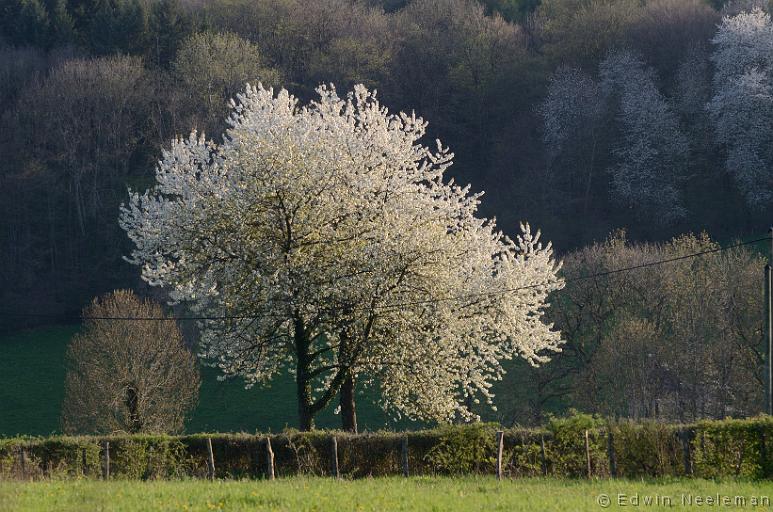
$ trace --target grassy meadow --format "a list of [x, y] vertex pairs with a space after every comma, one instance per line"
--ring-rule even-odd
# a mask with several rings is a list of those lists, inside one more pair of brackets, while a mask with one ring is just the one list
[[[70, 339], [78, 330], [77, 325], [32, 329], [0, 337], [0, 438], [19, 434], [48, 435], [60, 431], [59, 420], [64, 388], [66, 348]], [[290, 375], [279, 376], [270, 386], [245, 390], [241, 381], [233, 380], [223, 382], [217, 380], [217, 371], [211, 368], [202, 368], [202, 383], [198, 403], [186, 426], [186, 432], [277, 432], [288, 426], [296, 426], [297, 419], [294, 381]], [[394, 423], [381, 410], [364, 397], [358, 402], [358, 417], [361, 427], [370, 430], [389, 428], [402, 428], [411, 425], [405, 422]], [[318, 416], [317, 426], [321, 428], [340, 428], [340, 418], [333, 413], [334, 404]]]
[[[56, 510], [62, 512], [92, 510], [123, 512], [136, 511], [332, 511], [508, 511], [556, 510], [595, 511], [607, 509], [644, 508], [674, 509], [713, 508], [706, 500], [729, 499], [731, 504], [717, 506], [722, 509], [749, 510], [771, 508], [764, 500], [773, 496], [773, 482], [751, 482], [692, 480], [638, 481], [521, 479], [498, 482], [492, 478], [396, 478], [335, 481], [321, 478], [296, 478], [273, 481], [153, 481], [49, 481], [28, 483], [0, 482], [0, 510], [27, 511]], [[745, 506], [734, 506], [737, 495], [747, 500]]]

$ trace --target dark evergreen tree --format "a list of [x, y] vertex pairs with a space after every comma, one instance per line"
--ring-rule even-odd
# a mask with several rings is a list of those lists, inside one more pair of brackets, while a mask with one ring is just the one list
[[52, 46], [65, 46], [75, 42], [75, 34], [74, 21], [68, 10], [67, 0], [49, 0], [48, 10], [50, 22], [49, 27], [49, 41]]
[[88, 46], [97, 55], [107, 55], [117, 53], [134, 54], [143, 53], [148, 26], [148, 17], [144, 3], [139, 0], [107, 0], [100, 3], [90, 21], [87, 36]]
[[495, 12], [501, 15], [506, 20], [514, 22], [521, 22], [540, 5], [540, 0], [480, 0], [486, 8], [486, 11], [489, 15]]
[[14, 46], [34, 46], [45, 47], [49, 42], [49, 18], [44, 4], [39, 0], [7, 0], [3, 2], [2, 13], [2, 19], [0, 19], [0, 36], [6, 44]]
[[190, 34], [191, 21], [187, 15], [182, 9], [179, 0], [159, 0], [152, 5], [149, 20], [149, 38], [146, 53], [148, 61], [162, 67], [167, 67], [174, 58], [181, 41]]

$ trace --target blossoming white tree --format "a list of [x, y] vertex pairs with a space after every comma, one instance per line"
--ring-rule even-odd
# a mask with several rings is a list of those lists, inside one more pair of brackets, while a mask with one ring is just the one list
[[145, 281], [167, 288], [173, 301], [187, 302], [193, 310], [218, 319], [202, 321], [201, 353], [228, 376], [242, 376], [249, 385], [269, 380], [283, 369], [295, 373], [300, 429], [313, 429], [313, 416], [339, 395], [344, 428], [356, 430], [355, 387], [378, 382], [384, 408], [414, 418], [441, 420], [474, 416], [465, 404], [480, 398], [491, 401], [490, 385], [503, 374], [502, 361], [519, 355], [534, 364], [547, 361], [550, 353], [560, 350], [560, 334], [542, 320], [548, 294], [563, 285], [549, 244], [542, 246], [526, 224], [515, 242], [496, 231], [494, 223], [475, 216], [480, 197], [442, 178], [454, 156], [439, 144], [434, 152], [416, 142], [425, 134], [426, 123], [412, 115], [391, 115], [363, 85], [341, 99], [332, 87], [319, 87], [319, 99], [303, 107], [284, 89], [276, 95], [258, 84], [237, 97], [223, 143], [218, 145], [195, 135], [173, 143], [156, 170], [156, 186], [143, 194], [130, 193], [130, 202], [121, 209], [120, 223], [136, 245], [129, 261], [141, 266]]
[[724, 18], [714, 39], [715, 50], [712, 56], [716, 71], [714, 78], [714, 95], [707, 107], [714, 123], [717, 135], [727, 150], [726, 169], [735, 179], [748, 204], [753, 207], [766, 208], [773, 198], [773, 91], [773, 26], [770, 15], [759, 9], [749, 12], [742, 12], [736, 16]]
[[598, 151], [599, 137], [605, 116], [605, 103], [599, 87], [595, 80], [581, 69], [561, 66], [553, 75], [548, 86], [546, 98], [540, 106], [538, 111], [544, 122], [544, 139], [551, 167], [564, 165], [562, 174], [571, 176], [570, 187], [584, 189], [583, 200], [583, 212], [587, 213], [589, 207]]
[[689, 149], [687, 140], [680, 129], [678, 119], [665, 98], [656, 87], [654, 72], [648, 68], [639, 56], [629, 51], [612, 51], [600, 65], [601, 88], [606, 95], [614, 100], [623, 135], [613, 152], [617, 160], [610, 169], [614, 194], [619, 202], [634, 208], [641, 214], [662, 223], [672, 222], [684, 216], [685, 212], [679, 193], [678, 183], [684, 177]]

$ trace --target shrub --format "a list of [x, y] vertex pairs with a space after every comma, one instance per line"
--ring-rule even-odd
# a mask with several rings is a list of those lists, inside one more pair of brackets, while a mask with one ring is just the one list
[[695, 470], [696, 476], [707, 478], [726, 476], [761, 478], [771, 475], [769, 451], [773, 448], [773, 420], [769, 416], [746, 420], [700, 421], [695, 430], [694, 450]]
[[425, 458], [432, 466], [436, 472], [444, 474], [460, 474], [490, 472], [496, 461], [496, 454], [495, 433], [498, 427], [494, 424], [475, 423], [468, 425], [443, 427], [438, 430], [437, 443], [427, 454]]
[[605, 438], [599, 435], [598, 429], [604, 424], [604, 420], [599, 417], [580, 413], [571, 409], [569, 415], [561, 418], [551, 417], [548, 422], [547, 429], [551, 435], [547, 457], [549, 471], [553, 474], [574, 477], [587, 476], [587, 464], [585, 444], [585, 431], [589, 432], [589, 444], [591, 459], [591, 469], [594, 474], [606, 473], [608, 469], [606, 454]]
[[540, 476], [548, 468], [542, 466], [548, 461], [543, 462], [541, 445], [540, 440], [548, 439], [545, 432], [519, 431], [510, 431], [505, 433], [504, 451], [503, 458], [505, 462], [504, 470], [505, 474], [514, 477]]
[[646, 476], [655, 477], [684, 474], [682, 459], [682, 448], [679, 436], [679, 427], [650, 421], [639, 423], [627, 421], [616, 423], [610, 423], [609, 428], [613, 434], [614, 446], [617, 464], [618, 475], [626, 477], [639, 477]]

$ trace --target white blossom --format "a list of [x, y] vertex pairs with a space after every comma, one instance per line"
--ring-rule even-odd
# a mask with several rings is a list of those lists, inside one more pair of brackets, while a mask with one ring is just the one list
[[173, 142], [156, 169], [156, 186], [142, 194], [131, 192], [128, 204], [122, 207], [120, 223], [136, 246], [128, 260], [142, 267], [142, 277], [150, 284], [167, 288], [173, 301], [183, 302], [203, 315], [229, 318], [202, 322], [201, 354], [228, 376], [242, 376], [249, 385], [269, 380], [280, 371], [293, 371], [298, 382], [302, 428], [304, 413], [312, 416], [332, 399], [348, 376], [366, 384], [378, 383], [386, 409], [415, 418], [443, 420], [471, 415], [464, 405], [466, 397], [477, 394], [491, 400], [491, 384], [503, 375], [502, 361], [519, 356], [536, 365], [548, 361], [550, 352], [560, 351], [561, 337], [543, 318], [549, 293], [563, 286], [550, 244], [542, 245], [527, 224], [514, 242], [496, 230], [494, 222], [476, 216], [480, 196], [443, 178], [454, 156], [438, 142], [435, 152], [419, 144], [427, 123], [414, 115], [390, 114], [364, 86], [340, 99], [333, 87], [318, 87], [319, 99], [304, 107], [284, 89], [275, 94], [258, 84], [237, 97], [223, 144], [210, 143], [196, 134]]
[[712, 118], [719, 141], [727, 150], [726, 169], [735, 179], [749, 206], [763, 208], [769, 205], [773, 199], [773, 73], [773, 26], [770, 15], [756, 8], [751, 12], [744, 12], [732, 17], [725, 17], [713, 41], [715, 49], [712, 59], [715, 66], [714, 94], [707, 107]]
[[617, 199], [642, 213], [665, 223], [675, 221], [685, 215], [677, 185], [684, 174], [688, 151], [687, 139], [680, 130], [677, 117], [655, 85], [654, 74], [638, 56], [628, 51], [615, 51], [610, 53], [600, 65], [601, 85], [605, 94], [616, 102], [623, 135], [613, 152], [617, 161], [611, 168], [613, 191]]
[[562, 66], [556, 72], [551, 79], [548, 87], [547, 96], [538, 110], [544, 122], [544, 138], [550, 157], [553, 158], [564, 149], [565, 145], [574, 141], [583, 139], [583, 134], [593, 130], [604, 114], [604, 104], [598, 84], [586, 73], [580, 69]]

